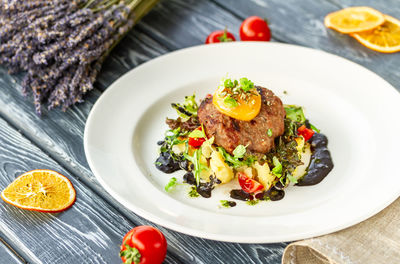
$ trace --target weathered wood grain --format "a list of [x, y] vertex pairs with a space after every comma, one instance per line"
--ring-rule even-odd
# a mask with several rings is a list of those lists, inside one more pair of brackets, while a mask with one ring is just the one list
[[[93, 177], [88, 169], [84, 156], [82, 142], [83, 129], [87, 114], [98, 94], [97, 90], [87, 98], [87, 102], [74, 108], [66, 113], [55, 111], [46, 115], [41, 119], [34, 114], [29, 102], [24, 101], [16, 90], [5, 86], [11, 84], [18, 87], [3, 70], [1, 80], [5, 81], [0, 86], [4, 92], [0, 97], [0, 101], [5, 107], [0, 110], [0, 114], [8, 119], [30, 139], [36, 143], [60, 163], [65, 166], [83, 181], [112, 204], [116, 204], [108, 195], [102, 194], [103, 190], [97, 186], [96, 181], [92, 182]], [[180, 234], [163, 229], [171, 246], [170, 253], [185, 262], [211, 263], [215, 258], [222, 262], [229, 255], [235, 257], [239, 263], [244, 259], [253, 259], [251, 263], [261, 263], [252, 255], [256, 250], [246, 245], [247, 250], [243, 249], [241, 245], [209, 241]], [[168, 51], [141, 33], [133, 30], [126, 40], [119, 45], [110, 58], [101, 76], [106, 75], [104, 88], [108, 80], [117, 77], [127, 69], [126, 65], [133, 67], [145, 60]], [[123, 214], [133, 221], [138, 224], [149, 223], [120, 207]], [[280, 244], [279, 248], [273, 250], [278, 261], [285, 244]], [[266, 255], [271, 251], [265, 249]], [[101, 87], [102, 81], [101, 77], [99, 83]], [[135, 52], [137, 48], [141, 53]], [[150, 44], [143, 44], [143, 41]], [[222, 20], [218, 23], [222, 24]]]
[[130, 31], [127, 35], [114, 49], [103, 65], [103, 69], [95, 85], [100, 90], [104, 90], [113, 82], [122, 75], [128, 71], [144, 62], [168, 52], [166, 48], [142, 32], [134, 29]]
[[400, 1], [398, 0], [388, 0], [384, 1], [368, 0], [330, 0], [330, 2], [335, 3], [333, 4], [337, 5], [338, 9], [352, 6], [369, 6], [376, 9], [385, 14], [387, 14], [397, 18], [400, 19]]
[[[277, 40], [322, 49], [346, 57], [362, 64], [375, 71], [398, 87], [399, 73], [399, 55], [382, 55], [363, 48], [355, 40], [324, 28], [322, 22], [325, 14], [346, 5], [352, 5], [353, 1], [258, 1], [241, 1], [227, 0], [214, 2], [206, 1], [197, 1], [171, 0], [162, 2], [131, 31], [125, 40], [119, 44], [107, 61], [96, 85], [99, 88], [86, 97], [88, 101], [64, 113], [55, 110], [40, 119], [34, 114], [30, 102], [21, 97], [15, 87], [19, 88], [4, 71], [0, 70], [0, 115], [3, 116], [31, 140], [62, 165], [76, 177], [81, 179], [87, 186], [115, 208], [124, 216], [135, 224], [144, 224], [149, 223], [122, 207], [106, 194], [93, 178], [84, 157], [82, 141], [84, 124], [90, 109], [102, 90], [106, 89], [111, 82], [127, 71], [143, 62], [172, 50], [203, 43], [206, 37], [211, 31], [227, 27], [238, 37], [237, 33], [242, 18], [255, 14], [266, 16], [270, 19], [273, 36]], [[166, 235], [170, 245], [167, 263], [178, 261], [185, 263], [274, 263], [280, 263], [280, 257], [284, 247], [284, 243], [269, 245], [252, 245], [216, 242], [187, 236], [161, 228]], [[392, 9], [389, 4], [384, 11], [399, 18], [397, 8]], [[67, 217], [65, 225], [69, 225]], [[386, 1], [380, 5], [386, 5]]]
[[[28, 110], [30, 107], [25, 104], [20, 105], [23, 100], [19, 95], [18, 91], [6, 85], [6, 83], [0, 83], [0, 104], [4, 106], [0, 110], [1, 114], [5, 113], [7, 117], [14, 117], [13, 121], [16, 121], [15, 116], [25, 117], [22, 119], [18, 119], [18, 128], [41, 145], [49, 152], [51, 156], [56, 157], [66, 166], [71, 170], [76, 172], [76, 175], [111, 204], [118, 206], [118, 210], [125, 216], [136, 224], [152, 224], [147, 221], [137, 216], [131, 212], [125, 209], [105, 193], [102, 188], [92, 182], [93, 177], [86, 167], [82, 165], [77, 160], [73, 160], [75, 166], [71, 166], [71, 157], [79, 154], [73, 146], [68, 144], [68, 137], [73, 145], [74, 140], [79, 140], [81, 144], [77, 144], [76, 148], [82, 147], [82, 137], [77, 137], [80, 126], [83, 132], [84, 122], [79, 118], [74, 121], [74, 117], [82, 117], [89, 111], [86, 109], [88, 102], [72, 109], [65, 113], [56, 111], [50, 113], [42, 119], [36, 116], [33, 112]], [[238, 262], [233, 261], [232, 263], [240, 263], [244, 259], [252, 259], [252, 263], [263, 263], [258, 259], [252, 253], [258, 251], [260, 256], [271, 258], [272, 255], [277, 263], [286, 244], [282, 243], [275, 246], [272, 250], [267, 247], [263, 248], [258, 245], [253, 246], [211, 241], [193, 237], [170, 231], [159, 226], [166, 236], [170, 246], [169, 251], [169, 255], [184, 263], [209, 263], [215, 261], [222, 263], [226, 256], [233, 256]], [[7, 80], [11, 76], [5, 75], [0, 80]], [[61, 154], [57, 153], [54, 149], [58, 149], [60, 147]], [[52, 136], [55, 134], [59, 135], [56, 137]], [[64, 140], [62, 137], [68, 135]], [[84, 156], [83, 149], [81, 155]], [[29, 157], [23, 158], [29, 160]], [[25, 107], [29, 108], [24, 110]]]
[[342, 0], [322, 1], [306, 0], [302, 1], [290, 0], [283, 1], [277, 0], [262, 1], [260, 0], [238, 1], [234, 0], [212, 0], [221, 6], [243, 19], [251, 15], [256, 15], [268, 18], [273, 37], [285, 42], [320, 49], [341, 56], [360, 64], [380, 75], [398, 89], [400, 89], [400, 71], [398, 71], [400, 57], [400, 53], [392, 54], [384, 54], [373, 51], [364, 47], [351, 37], [326, 28], [323, 23], [325, 15], [346, 6], [359, 5], [370, 5], [390, 14], [395, 17], [400, 18], [400, 6], [397, 0], [382, 1]]
[[4, 243], [1, 236], [1, 232], [0, 235], [0, 263], [9, 264], [16, 264], [27, 263], [21, 259], [14, 254]]
[[23, 249], [32, 262], [57, 263], [119, 263], [118, 251], [122, 236], [134, 225], [123, 217], [107, 203], [80, 182], [75, 179], [64, 169], [5, 122], [0, 119], [0, 189], [4, 189], [16, 177], [26, 171], [39, 168], [56, 170], [67, 176], [71, 180], [77, 191], [77, 199], [73, 207], [66, 211], [56, 214], [49, 214], [27, 211], [11, 206], [1, 200], [0, 213], [0, 232], [10, 240], [17, 241], [18, 246]]
[[[182, 0], [170, 0], [166, 1], [162, 1], [147, 15], [143, 18], [136, 27], [141, 30], [167, 47], [171, 50], [179, 49], [186, 47], [203, 44], [210, 33], [216, 30], [222, 30], [226, 27], [238, 39], [238, 31], [241, 20], [229, 12], [226, 12], [210, 1]], [[241, 1], [245, 3], [248, 1]]]

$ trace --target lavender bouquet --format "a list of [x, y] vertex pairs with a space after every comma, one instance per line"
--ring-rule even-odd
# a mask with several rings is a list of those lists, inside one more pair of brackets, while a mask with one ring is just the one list
[[22, 90], [24, 95], [33, 94], [36, 113], [41, 114], [41, 105], [47, 105], [48, 109], [60, 106], [64, 111], [75, 103], [83, 101], [84, 94], [94, 88], [93, 84], [101, 68], [103, 62], [112, 49], [143, 15], [144, 15], [156, 4], [157, 0], [54, 0], [50, 1], [28, 0], [5, 0], [0, 2], [0, 64], [6, 65], [11, 74], [21, 71], [27, 72], [22, 82]]

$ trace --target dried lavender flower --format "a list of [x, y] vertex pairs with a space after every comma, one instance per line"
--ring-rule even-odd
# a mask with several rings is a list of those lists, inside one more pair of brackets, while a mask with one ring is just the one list
[[29, 0], [25, 1], [17, 0], [2, 0], [0, 4], [0, 63], [6, 65], [10, 71], [15, 72], [22, 70], [28, 71], [21, 83], [21, 88], [24, 95], [32, 94], [36, 112], [40, 115], [42, 103], [46, 103], [49, 109], [59, 106], [64, 110], [76, 103], [83, 101], [84, 94], [91, 90], [103, 63], [110, 51], [134, 24], [133, 14], [136, 10], [140, 10], [139, 17], [149, 9], [156, 0], [55, 0], [47, 1]]

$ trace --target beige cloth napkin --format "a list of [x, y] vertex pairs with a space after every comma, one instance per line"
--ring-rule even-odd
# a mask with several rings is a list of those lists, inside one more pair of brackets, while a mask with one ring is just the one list
[[328, 235], [296, 242], [289, 244], [283, 253], [282, 264], [328, 264], [340, 264], [344, 263], [355, 264], [400, 264], [400, 198], [399, 198], [385, 209], [376, 215], [361, 223], [349, 228]]

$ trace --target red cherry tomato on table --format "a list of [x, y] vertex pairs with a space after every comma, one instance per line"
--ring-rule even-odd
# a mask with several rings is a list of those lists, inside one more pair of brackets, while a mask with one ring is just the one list
[[258, 191], [261, 191], [264, 187], [263, 185], [247, 176], [244, 172], [238, 172], [238, 180], [240, 185], [243, 190], [244, 191], [248, 193], [254, 193]]
[[120, 256], [123, 263], [130, 264], [161, 264], [165, 258], [167, 250], [167, 243], [165, 238], [163, 234], [157, 229], [153, 227], [149, 226], [137, 226], [128, 232], [123, 239], [121, 247]]
[[[189, 137], [188, 144], [194, 148], [198, 148], [205, 142], [205, 138], [197, 138]], [[201, 132], [202, 128], [203, 127], [199, 127], [195, 130], [200, 130]]]
[[311, 129], [309, 129], [304, 125], [303, 125], [299, 127], [297, 131], [298, 131], [298, 134], [304, 137], [305, 141], [307, 141], [313, 136], [315, 132]]
[[235, 41], [235, 38], [232, 33], [231, 33], [226, 30], [219, 30], [211, 33], [207, 38], [205, 42], [205, 44], [215, 43], [224, 42], [228, 42]]
[[268, 25], [266, 21], [263, 19], [257, 16], [251, 16], [243, 21], [240, 28], [240, 37], [242, 41], [269, 41], [271, 36], [270, 30]]

